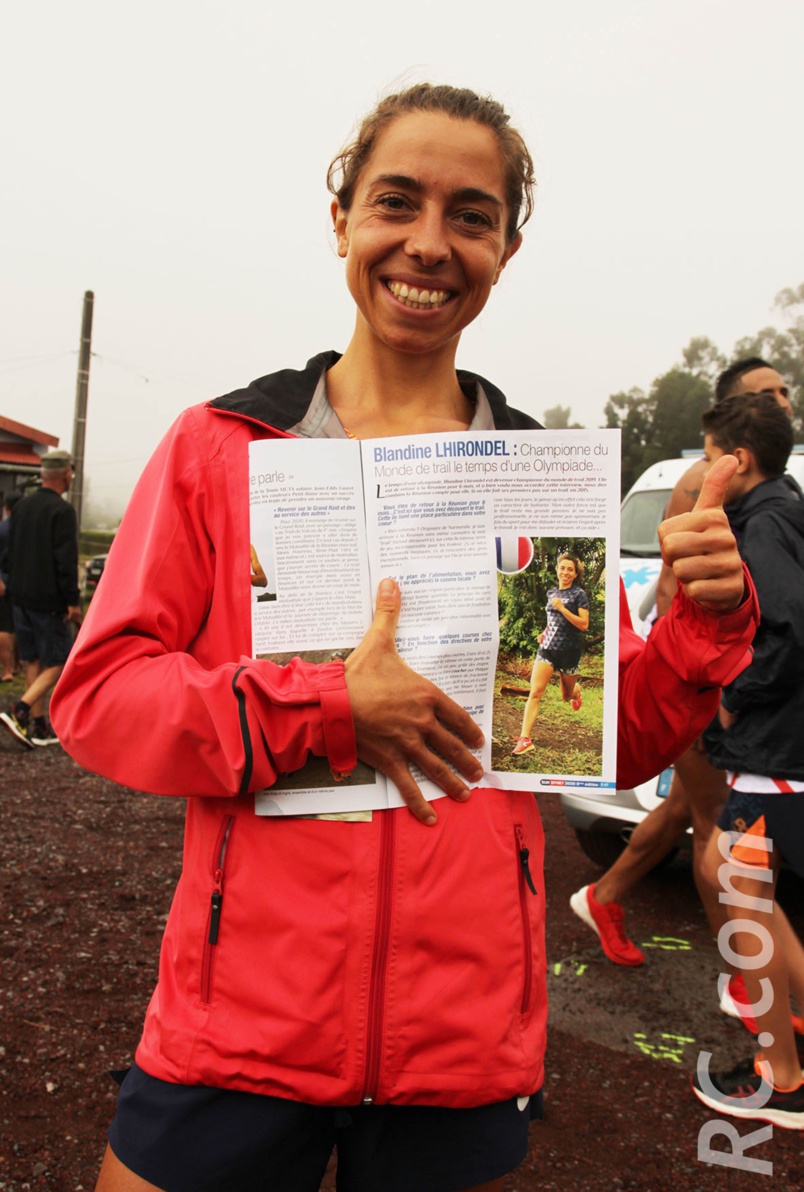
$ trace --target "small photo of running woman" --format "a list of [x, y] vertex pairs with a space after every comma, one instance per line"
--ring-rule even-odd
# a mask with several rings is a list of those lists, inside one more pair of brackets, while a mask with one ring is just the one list
[[539, 648], [532, 670], [529, 695], [524, 710], [521, 732], [514, 745], [513, 754], [518, 756], [535, 750], [532, 738], [533, 728], [538, 716], [542, 697], [555, 672], [559, 675], [562, 698], [576, 712], [580, 711], [583, 701], [579, 678], [584, 639], [589, 627], [589, 600], [586, 592], [581, 586], [584, 567], [579, 557], [563, 552], [556, 561], [557, 587], [550, 588], [547, 594], [546, 614], [547, 622], [545, 630], [538, 635]]
[[612, 614], [607, 597], [607, 540], [599, 536], [528, 536], [533, 548], [530, 562], [514, 573], [498, 567], [499, 648], [495, 679], [491, 750], [493, 770], [542, 778], [600, 778], [603, 773], [606, 651], [607, 619]]

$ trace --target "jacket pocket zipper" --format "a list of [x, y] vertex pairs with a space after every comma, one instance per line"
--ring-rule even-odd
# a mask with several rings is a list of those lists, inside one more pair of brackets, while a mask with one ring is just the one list
[[529, 866], [529, 850], [525, 843], [524, 831], [521, 824], [514, 825], [518, 857], [518, 871], [520, 906], [523, 937], [524, 974], [523, 991], [520, 1013], [526, 1014], [530, 1005], [532, 986], [532, 967], [533, 969], [530, 920], [528, 901], [528, 889], [533, 896], [537, 894]]
[[214, 964], [214, 949], [218, 942], [223, 901], [223, 889], [226, 858], [235, 816], [230, 815], [223, 819], [216, 841], [212, 863], [212, 878], [213, 882], [202, 961], [201, 986], [201, 999], [204, 1004], [209, 1004], [212, 996], [212, 980]]

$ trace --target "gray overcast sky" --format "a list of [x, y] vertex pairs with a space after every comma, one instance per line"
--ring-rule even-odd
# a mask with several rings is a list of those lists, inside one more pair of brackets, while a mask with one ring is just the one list
[[804, 6], [799, 0], [584, 0], [497, 5], [468, 0], [454, 6], [416, 0], [393, 7], [359, 0], [346, 5], [230, 0], [145, 0], [127, 6], [108, 0], [34, 0], [6, 8], [3, 33], [0, 225], [1, 251], [0, 413], [56, 434], [70, 447], [82, 294], [93, 288], [96, 298], [86, 462], [94, 498], [124, 497], [161, 434], [181, 409], [348, 340], [354, 318], [331, 237], [324, 169], [357, 120], [382, 92], [421, 78], [470, 86], [502, 99], [531, 146], [540, 179], [536, 212], [485, 313], [464, 335], [458, 363], [487, 375], [534, 416], [560, 401], [585, 425], [599, 425], [608, 395], [650, 381], [675, 363], [691, 335], [707, 334], [728, 352], [737, 338], [780, 319], [770, 308], [778, 290], [804, 282], [802, 123]]

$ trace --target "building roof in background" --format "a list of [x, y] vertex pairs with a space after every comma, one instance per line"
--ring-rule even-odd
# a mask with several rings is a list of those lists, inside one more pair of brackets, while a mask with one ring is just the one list
[[4, 416], [0, 414], [0, 468], [11, 471], [16, 467], [39, 467], [42, 455], [52, 448], [58, 445], [59, 437], [26, 425]]
[[27, 426], [0, 414], [0, 431], [6, 431], [11, 434], [44, 446], [57, 447], [59, 442], [58, 437], [32, 427]]
[[6, 445], [0, 440], [0, 465], [12, 465], [39, 466], [41, 462], [41, 457], [32, 451], [6, 449]]

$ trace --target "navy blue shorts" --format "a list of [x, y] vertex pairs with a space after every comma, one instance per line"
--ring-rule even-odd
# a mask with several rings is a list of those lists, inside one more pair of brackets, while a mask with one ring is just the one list
[[760, 868], [766, 868], [769, 855], [763, 848], [752, 846], [752, 838], [758, 836], [771, 839], [783, 859], [799, 876], [804, 877], [804, 792], [758, 793], [731, 791], [717, 822], [722, 830], [733, 833], [732, 852], [735, 860]]
[[535, 660], [548, 663], [556, 672], [571, 676], [579, 674], [582, 650], [541, 648], [540, 646]]
[[333, 1149], [337, 1148], [337, 1192], [457, 1192], [497, 1178], [514, 1169], [527, 1156], [529, 1120], [541, 1116], [541, 1092], [520, 1108], [518, 1099], [471, 1109], [407, 1106], [319, 1107], [254, 1093], [168, 1083], [150, 1076], [135, 1065], [125, 1074], [109, 1136], [112, 1152], [126, 1167], [166, 1192], [317, 1192]]
[[73, 643], [73, 635], [72, 624], [66, 621], [63, 614], [35, 611], [14, 604], [13, 608], [14, 626], [20, 659], [26, 662], [39, 662], [43, 669], [63, 665], [66, 661]]

